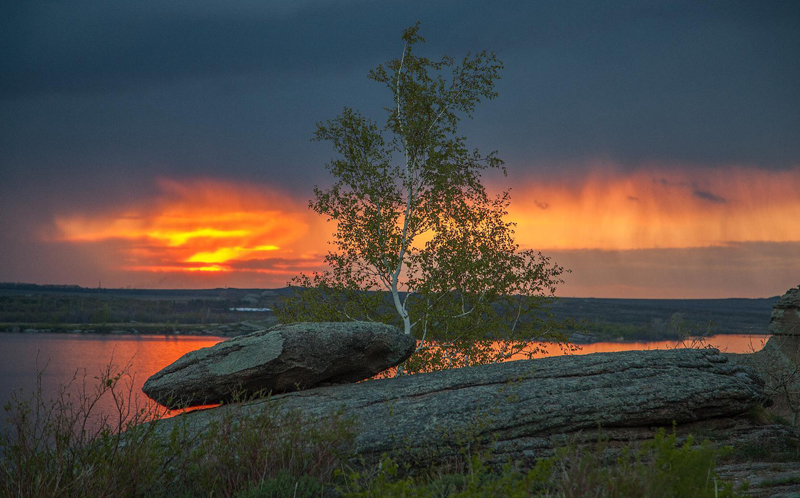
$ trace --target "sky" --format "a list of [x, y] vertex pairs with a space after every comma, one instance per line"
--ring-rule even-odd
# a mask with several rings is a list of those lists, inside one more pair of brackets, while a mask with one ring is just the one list
[[460, 132], [482, 152], [497, 150], [509, 173], [483, 178], [491, 193], [511, 188], [510, 216], [521, 248], [538, 250], [571, 271], [556, 294], [568, 297], [688, 298], [770, 297], [800, 284], [800, 3], [793, 1], [667, 1], [421, 0], [167, 1], [109, 2], [104, 0], [8, 1], [0, 8], [0, 281], [144, 288], [282, 287], [297, 273], [320, 270], [333, 227], [307, 208], [315, 187], [333, 183], [324, 165], [335, 156], [328, 144], [310, 141], [317, 122], [336, 117], [346, 105], [379, 119], [392, 98], [382, 86], [365, 78], [370, 69], [402, 54], [402, 31], [419, 20], [426, 43], [419, 52], [432, 58], [490, 49], [504, 62], [497, 99], [481, 103], [472, 120], [462, 122]]

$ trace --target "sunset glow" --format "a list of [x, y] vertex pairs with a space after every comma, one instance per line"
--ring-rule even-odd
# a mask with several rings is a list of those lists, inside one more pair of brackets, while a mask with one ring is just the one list
[[77, 244], [85, 244], [118, 242], [122, 247], [117, 269], [136, 272], [181, 272], [216, 273], [238, 271], [285, 274], [279, 263], [287, 259], [314, 259], [318, 250], [313, 244], [298, 248], [293, 245], [306, 235], [316, 221], [305, 208], [284, 195], [265, 188], [206, 179], [180, 182], [161, 179], [159, 183], [161, 194], [158, 198], [142, 202], [134, 206], [109, 207], [106, 214], [95, 215], [79, 214], [60, 216], [55, 220], [59, 240]]
[[619, 250], [705, 247], [723, 245], [733, 242], [800, 242], [800, 168], [778, 172], [741, 168], [722, 171], [709, 169], [705, 170], [675, 169], [667, 171], [645, 170], [624, 174], [608, 169], [598, 169], [579, 181], [523, 184], [513, 190], [509, 219], [517, 222], [517, 239], [522, 246], [539, 249], [586, 249]]
[[[791, 252], [800, 238], [800, 186], [800, 168], [776, 172], [743, 168], [725, 170], [653, 167], [625, 173], [611, 166], [600, 166], [580, 180], [521, 182], [513, 190], [508, 219], [517, 223], [516, 234], [521, 247], [540, 250], [576, 272], [563, 288], [572, 295], [664, 297], [702, 296], [712, 292], [702, 284], [709, 281], [726, 293], [724, 282], [736, 275], [754, 282], [777, 280], [775, 274], [791, 274]], [[158, 196], [131, 205], [111, 206], [98, 213], [64, 214], [56, 218], [54, 239], [100, 255], [99, 264], [119, 275], [168, 276], [180, 285], [284, 286], [295, 275], [320, 269], [333, 226], [307, 208], [304, 201], [267, 187], [209, 179], [177, 180], [160, 179]], [[718, 259], [699, 250], [733, 247], [737, 254], [756, 254], [740, 244], [772, 244], [773, 255], [758, 249], [760, 273], [747, 269], [748, 260]], [[696, 295], [669, 281], [686, 282], [693, 278], [701, 280], [693, 285]], [[704, 273], [716, 267], [714, 275]]]
[[184, 244], [190, 239], [203, 237], [210, 238], [218, 238], [243, 237], [251, 234], [250, 230], [218, 230], [207, 228], [186, 232], [164, 232], [156, 231], [148, 232], [146, 236], [156, 239], [168, 240], [170, 246], [179, 246]]
[[197, 253], [185, 260], [187, 262], [198, 263], [223, 263], [231, 260], [240, 259], [249, 259], [249, 257], [260, 252], [273, 251], [280, 249], [276, 246], [272, 245], [265, 245], [252, 248], [242, 247], [223, 247], [214, 251]]

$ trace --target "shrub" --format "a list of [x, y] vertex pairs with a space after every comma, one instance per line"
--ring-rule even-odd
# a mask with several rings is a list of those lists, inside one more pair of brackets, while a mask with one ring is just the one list
[[317, 498], [325, 495], [326, 489], [321, 481], [311, 476], [301, 476], [297, 478], [285, 471], [281, 471], [273, 478], [269, 478], [254, 486], [236, 494], [236, 498], [282, 498], [286, 497], [299, 498]]
[[[226, 410], [221, 418], [212, 421], [202, 434], [196, 446], [178, 463], [179, 489], [189, 491], [194, 494], [212, 494], [216, 496], [234, 496], [238, 491], [251, 489], [256, 482], [270, 489], [281, 486], [287, 478], [299, 483], [305, 477], [320, 483], [330, 483], [336, 468], [349, 456], [350, 446], [354, 438], [351, 421], [340, 412], [331, 414], [326, 420], [315, 422], [305, 421], [300, 413], [282, 411], [279, 403], [267, 399], [260, 404], [259, 409], [246, 413], [242, 410]], [[311, 485], [307, 479], [303, 483]]]
[[611, 465], [603, 461], [607, 446], [600, 440], [593, 449], [588, 451], [571, 446], [562, 449], [554, 458], [554, 478], [552, 485], [564, 498], [592, 496], [605, 497], [699, 497], [717, 497], [734, 496], [732, 487], [718, 478], [715, 472], [715, 464], [718, 458], [731, 450], [727, 448], [718, 450], [711, 447], [707, 441], [697, 446], [692, 437], [688, 437], [683, 444], [679, 444], [675, 434], [666, 435], [662, 428], [652, 440], [641, 444], [638, 448], [630, 446], [623, 448], [621, 456]]
[[[0, 436], [0, 496], [102, 496], [110, 494], [131, 496], [157, 485], [164, 474], [158, 463], [164, 450], [155, 444], [153, 437], [154, 424], [139, 425], [144, 421], [158, 419], [164, 412], [153, 405], [137, 407], [134, 401], [132, 384], [127, 367], [120, 370], [110, 363], [98, 376], [93, 389], [87, 385], [86, 372], [78, 385], [77, 373], [69, 383], [62, 386], [53, 400], [45, 400], [42, 389], [42, 371], [38, 374], [36, 391], [27, 397], [22, 392], [15, 392], [4, 408], [8, 421]], [[111, 397], [116, 413], [103, 415], [98, 412], [98, 401]]]
[[[175, 423], [169, 434], [159, 430], [160, 419], [166, 412], [152, 404], [139, 409], [130, 402], [134, 399], [128, 370], [109, 365], [96, 379], [94, 389], [88, 387], [85, 375], [75, 394], [72, 382], [62, 387], [55, 398], [48, 401], [43, 396], [40, 371], [37, 390], [28, 397], [16, 392], [5, 408], [8, 422], [0, 434], [0, 496], [49, 497], [207, 496], [234, 496], [238, 493], [252, 493], [244, 496], [270, 496], [284, 489], [288, 478], [300, 493], [316, 489], [316, 483], [330, 487], [333, 471], [347, 455], [353, 435], [349, 421], [339, 412], [318, 423], [309, 423], [294, 413], [285, 413], [278, 403], [265, 400], [259, 410], [246, 413], [229, 407], [222, 418], [202, 432], [190, 447], [186, 424]], [[97, 414], [100, 398], [112, 397], [116, 413], [103, 415]]]
[[666, 436], [662, 429], [653, 439], [638, 446], [625, 446], [617, 459], [609, 461], [606, 443], [601, 440], [594, 447], [584, 448], [573, 445], [562, 448], [551, 458], [538, 460], [533, 469], [525, 471], [508, 464], [498, 470], [486, 465], [485, 455], [473, 457], [461, 473], [448, 473], [436, 468], [422, 475], [403, 475], [398, 464], [391, 459], [385, 457], [373, 472], [349, 472], [338, 489], [344, 496], [354, 498], [381, 497], [441, 497], [462, 498], [496, 496], [513, 497], [543, 496], [572, 497], [645, 497], [649, 498], [714, 497], [735, 497], [732, 486], [716, 477], [715, 462], [726, 450], [715, 450], [706, 443], [695, 445], [691, 436], [680, 446], [675, 435]]

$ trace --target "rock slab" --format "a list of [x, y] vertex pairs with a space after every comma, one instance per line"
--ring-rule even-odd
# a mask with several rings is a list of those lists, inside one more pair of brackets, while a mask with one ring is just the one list
[[375, 460], [385, 453], [396, 455], [398, 451], [443, 456], [456, 449], [463, 436], [491, 440], [497, 458], [536, 458], [552, 446], [554, 436], [598, 429], [663, 426], [742, 414], [760, 403], [765, 395], [763, 381], [747, 367], [731, 361], [715, 349], [662, 351], [638, 351], [544, 358], [458, 369], [354, 384], [323, 387], [276, 396], [269, 399], [192, 412], [161, 421], [158, 430], [168, 434], [173, 425], [185, 423], [190, 435], [199, 433], [210, 423], [227, 415], [254, 413], [279, 406], [281, 410], [289, 410], [308, 421], [323, 420], [339, 409], [356, 420], [355, 451], [367, 461]]
[[301, 323], [279, 326], [227, 340], [210, 347], [188, 353], [147, 380], [142, 389], [153, 400], [170, 408], [197, 406], [231, 401], [238, 396], [248, 398], [259, 394], [291, 392], [324, 384], [351, 383], [366, 379], [407, 359], [415, 350], [416, 340], [394, 327], [379, 323], [348, 322], [344, 323]]
[[800, 286], [790, 289], [783, 295], [773, 307], [773, 309], [770, 320], [769, 330], [771, 334], [779, 336], [796, 336], [800, 337]]

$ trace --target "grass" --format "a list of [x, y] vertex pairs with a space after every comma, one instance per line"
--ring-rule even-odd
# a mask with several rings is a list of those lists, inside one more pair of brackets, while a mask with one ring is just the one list
[[344, 496], [359, 498], [376, 497], [448, 497], [459, 498], [493, 496], [517, 497], [540, 496], [571, 498], [576, 497], [646, 497], [659, 498], [702, 497], [730, 497], [737, 496], [733, 486], [721, 480], [715, 473], [715, 464], [725, 451], [714, 449], [707, 443], [697, 445], [690, 437], [680, 445], [675, 434], [667, 435], [662, 429], [652, 440], [637, 446], [625, 446], [615, 459], [604, 440], [598, 441], [594, 446], [584, 447], [569, 445], [559, 450], [554, 457], [538, 460], [532, 469], [521, 469], [509, 463], [500, 469], [493, 469], [486, 465], [485, 455], [470, 455], [460, 468], [436, 468], [423, 473], [407, 474], [393, 459], [385, 458], [376, 471], [346, 474], [346, 483], [340, 488]]
[[[144, 421], [157, 419], [162, 412], [154, 406], [138, 408], [133, 402], [132, 384], [123, 372], [110, 365], [96, 378], [95, 386], [88, 386], [86, 375], [79, 381], [74, 377], [71, 382], [61, 387], [57, 396], [47, 401], [42, 394], [42, 372], [38, 374], [36, 391], [28, 397], [16, 391], [4, 408], [8, 423], [0, 436], [0, 495], [33, 497], [44, 496], [88, 496], [95, 490], [100, 496], [106, 488], [131, 495], [144, 475], [156, 476], [158, 472], [153, 466], [152, 426], [142, 425]], [[98, 413], [98, 401], [109, 397], [113, 399], [116, 411], [115, 415]]]
[[[278, 403], [267, 405], [273, 408], [242, 416], [228, 415], [209, 427], [188, 447], [188, 428], [179, 424], [168, 434], [158, 433], [159, 421], [166, 411], [152, 405], [135, 407], [131, 380], [126, 371], [109, 366], [96, 379], [91, 387], [85, 377], [62, 387], [55, 399], [46, 400], [42, 393], [40, 372], [37, 390], [29, 395], [15, 392], [4, 408], [7, 421], [0, 436], [0, 496], [4, 497], [209, 496], [231, 497], [279, 479], [330, 481], [336, 468], [342, 465], [353, 437], [351, 426], [342, 414], [335, 414], [321, 423], [305, 423], [297, 413], [283, 413]], [[97, 414], [98, 401], [108, 397], [113, 399], [116, 412], [112, 415]]]
[[783, 476], [776, 478], [763, 480], [758, 483], [757, 487], [771, 488], [772, 487], [786, 486], [800, 484], [800, 476]]

